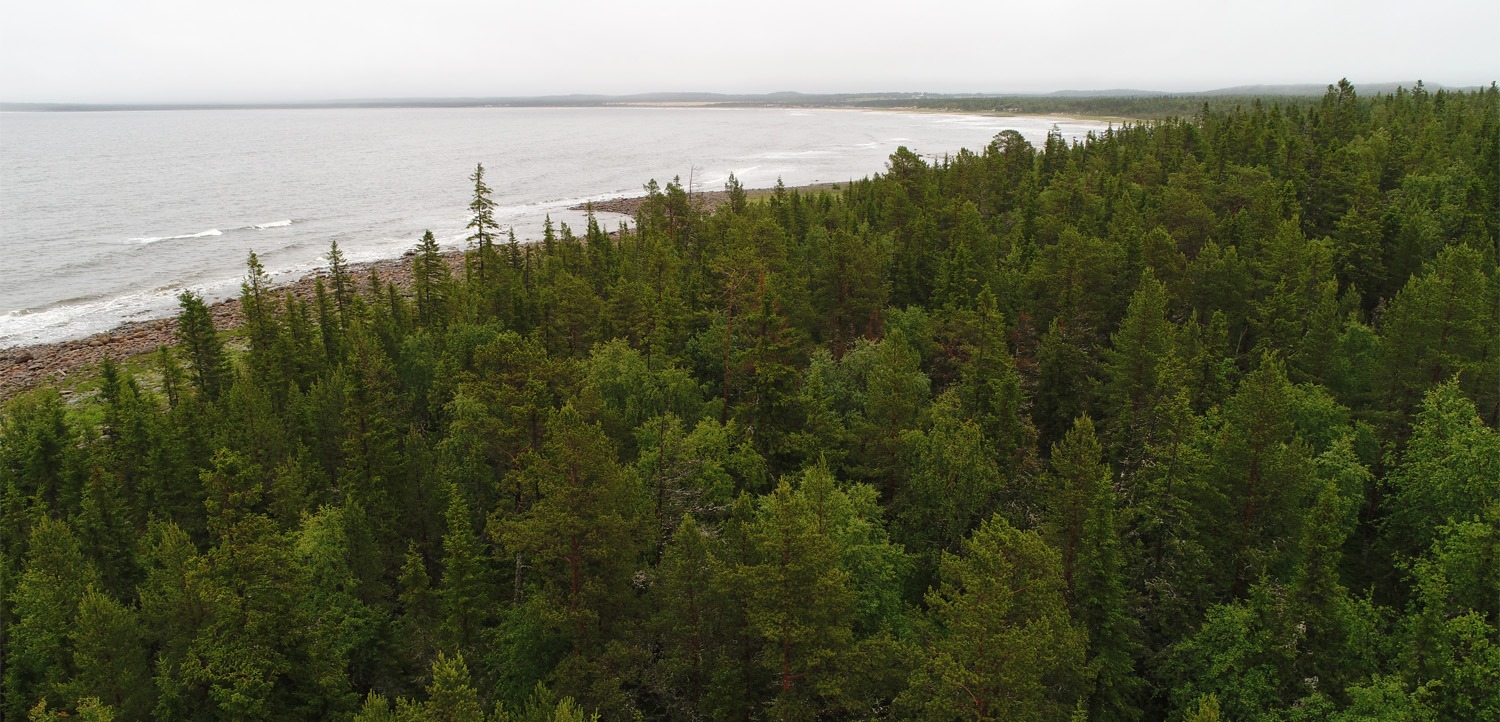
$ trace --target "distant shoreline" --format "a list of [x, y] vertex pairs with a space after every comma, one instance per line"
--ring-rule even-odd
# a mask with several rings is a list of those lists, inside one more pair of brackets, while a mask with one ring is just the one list
[[1038, 111], [1018, 109], [972, 109], [907, 105], [873, 105], [822, 103], [770, 103], [699, 101], [644, 101], [638, 102], [578, 103], [466, 103], [462, 102], [400, 103], [228, 104], [170, 104], [166, 105], [96, 104], [0, 103], [0, 113], [174, 112], [257, 110], [413, 110], [436, 109], [602, 109], [758, 110], [775, 109], [798, 110], [825, 110], [968, 115], [1003, 118], [1012, 117], [1050, 117], [1065, 120], [1126, 123], [1143, 122], [1146, 118], [1125, 116], [1114, 113], [1092, 113], [1073, 110]]
[[[591, 209], [597, 213], [610, 213], [629, 216], [634, 216], [648, 197], [641, 195], [631, 195], [602, 200], [579, 203], [567, 208], [573, 211], [586, 211]], [[709, 191], [699, 190], [688, 193], [695, 208], [711, 213], [730, 198], [726, 191], [718, 190]], [[813, 192], [831, 190], [839, 190], [847, 183], [843, 182], [825, 182], [784, 188], [788, 191]], [[747, 197], [752, 200], [768, 197], [774, 193], [774, 188], [745, 189]]]
[[[825, 97], [798, 101], [759, 99], [614, 100], [485, 99], [375, 100], [252, 103], [29, 103], [0, 101], [0, 112], [107, 112], [140, 111], [381, 109], [529, 108], [645, 108], [790, 109], [891, 110], [904, 111], [933, 109], [889, 104], [917, 100], [917, 97], [869, 96], [845, 100]], [[953, 96], [953, 99], [998, 99], [1008, 96]], [[924, 96], [924, 100], [942, 100], [944, 96]], [[1033, 101], [1047, 96], [1025, 96]]]
[[[1030, 104], [1056, 103], [1058, 114], [1067, 114], [1069, 104], [1080, 100], [1166, 98], [1209, 99], [1230, 97], [1319, 98], [1328, 86], [1322, 83], [1248, 85], [1197, 91], [1167, 91], [1126, 88], [1040, 92], [978, 92], [956, 93], [914, 92], [802, 93], [793, 91], [764, 93], [660, 92], [619, 95], [579, 94], [528, 96], [360, 98], [234, 103], [105, 103], [0, 101], [0, 112], [68, 112], [144, 110], [404, 108], [527, 107], [746, 107], [835, 108], [886, 110], [934, 109], [933, 104], [957, 101], [999, 101], [1012, 99]], [[1411, 88], [1417, 81], [1360, 82], [1356, 83], [1362, 94], [1395, 92], [1397, 87]], [[1469, 92], [1483, 90], [1485, 86], [1448, 86], [1438, 83], [1424, 83], [1429, 93], [1440, 90]], [[1048, 113], [1033, 106], [1016, 114]]]

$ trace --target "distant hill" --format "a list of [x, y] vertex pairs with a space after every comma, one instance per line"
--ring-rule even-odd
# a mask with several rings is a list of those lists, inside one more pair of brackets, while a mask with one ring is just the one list
[[[1238, 86], [1197, 93], [1203, 95], [1239, 95], [1243, 96], [1266, 95], [1291, 96], [1322, 96], [1327, 90], [1328, 84], [1291, 84], [1287, 85], [1254, 85]], [[1418, 81], [1412, 81], [1354, 84], [1358, 93], [1366, 95], [1394, 93], [1399, 88], [1412, 89]], [[1441, 90], [1453, 91], [1458, 90], [1468, 91], [1477, 90], [1478, 86], [1457, 87], [1423, 82], [1424, 88], [1430, 92]]]
[[[1202, 91], [1168, 91], [1135, 89], [1061, 90], [1045, 94], [1045, 97], [1068, 98], [1113, 98], [1179, 96], [1278, 96], [1289, 97], [1322, 96], [1327, 90], [1328, 84], [1305, 83], [1301, 84], [1273, 84], [1245, 85]], [[1410, 89], [1419, 81], [1410, 81], [1355, 84], [1358, 93], [1368, 95], [1394, 93], [1398, 87]], [[1479, 86], [1446, 86], [1441, 84], [1423, 82], [1424, 88], [1430, 92], [1441, 90], [1477, 90]], [[1020, 97], [1027, 94], [1012, 94]]]
[[733, 94], [698, 92], [663, 92], [623, 95], [579, 94], [527, 96], [425, 98], [359, 98], [306, 101], [239, 103], [32, 103], [0, 102], [0, 110], [13, 112], [155, 110], [380, 108], [385, 107], [551, 107], [674, 104], [801, 106], [814, 105], [842, 105], [874, 101], [897, 101], [938, 97], [945, 97], [940, 94], [913, 92], [852, 93], [846, 94], [808, 94], [792, 91], [781, 91], [767, 94]]
[[[441, 98], [363, 98], [289, 102], [249, 103], [104, 103], [26, 103], [0, 102], [0, 111], [19, 112], [76, 111], [348, 108], [417, 107], [562, 107], [669, 104], [690, 104], [724, 106], [847, 107], [960, 107], [977, 102], [1000, 109], [1016, 111], [1050, 99], [1058, 102], [1058, 111], [1070, 109], [1071, 104], [1111, 99], [1127, 99], [1266, 96], [1292, 98], [1320, 97], [1327, 89], [1327, 84], [1288, 84], [1280, 85], [1247, 85], [1204, 91], [1182, 92], [1136, 89], [1061, 90], [1049, 93], [957, 93], [889, 92], [812, 94], [790, 91], [756, 94], [734, 94], [703, 92], [658, 92], [623, 95], [577, 94], [534, 96], [463, 97]], [[1416, 82], [1356, 84], [1357, 91], [1364, 95], [1392, 93], [1398, 86], [1411, 88]], [[1457, 88], [1427, 82], [1427, 90], [1478, 90], [1474, 87]], [[1023, 100], [1019, 105], [997, 102], [1010, 99]]]
[[1164, 91], [1158, 91], [1131, 89], [1107, 89], [1105, 90], [1061, 90], [1046, 94], [1047, 97], [1069, 98], [1142, 97], [1159, 96], [1171, 94]]

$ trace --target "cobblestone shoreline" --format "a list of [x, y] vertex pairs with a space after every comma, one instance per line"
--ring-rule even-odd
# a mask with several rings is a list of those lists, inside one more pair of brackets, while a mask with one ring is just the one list
[[[120, 361], [156, 351], [160, 346], [176, 344], [176, 318], [171, 317], [123, 324], [109, 331], [68, 341], [0, 349], [0, 401], [19, 393], [51, 383], [63, 381], [77, 373], [86, 372], [107, 357]], [[400, 289], [410, 287], [412, 258], [409, 254], [402, 257], [350, 265], [351, 273], [362, 285], [372, 269], [385, 282], [395, 282]], [[216, 326], [222, 331], [236, 327], [242, 320], [239, 299], [233, 298], [214, 303], [209, 307]], [[277, 286], [277, 292], [290, 292], [301, 299], [312, 301], [316, 280], [327, 275], [326, 268]], [[454, 251], [447, 254], [451, 266], [461, 265], [462, 253]]]

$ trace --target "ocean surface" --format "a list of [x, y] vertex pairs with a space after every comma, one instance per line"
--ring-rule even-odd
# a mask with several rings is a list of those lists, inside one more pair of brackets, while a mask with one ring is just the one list
[[[845, 181], [884, 171], [887, 158], [899, 145], [936, 158], [963, 148], [982, 149], [998, 131], [1015, 128], [1039, 147], [1054, 124], [1070, 139], [1105, 125], [1065, 119], [845, 110], [655, 108], [338, 109], [0, 113], [0, 347], [67, 340], [110, 329], [122, 322], [171, 315], [186, 288], [216, 300], [237, 294], [248, 252], [254, 250], [277, 281], [318, 268], [331, 240], [354, 262], [401, 255], [429, 228], [446, 247], [462, 248], [474, 165], [483, 162], [501, 222], [523, 240], [536, 239], [547, 216], [582, 233], [584, 214], [566, 209], [582, 201], [638, 194], [648, 180], [692, 179], [697, 190], [720, 190], [731, 171], [748, 188]], [[600, 221], [612, 229], [623, 216], [600, 214]]]

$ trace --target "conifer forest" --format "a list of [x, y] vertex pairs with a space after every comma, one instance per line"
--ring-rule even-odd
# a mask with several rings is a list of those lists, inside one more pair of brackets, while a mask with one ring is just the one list
[[1409, 89], [1367, 98], [1342, 81], [1318, 101], [1249, 100], [1036, 147], [1015, 131], [946, 158], [896, 151], [881, 174], [834, 188], [749, 194], [731, 176], [726, 201], [708, 208], [678, 181], [651, 185], [632, 222], [556, 228], [523, 245], [495, 222], [492, 186], [505, 182], [502, 163], [474, 170], [467, 251], [453, 263], [430, 234], [415, 243], [410, 284], [355, 274], [334, 245], [314, 299], [278, 291], [251, 254], [235, 330], [216, 330], [203, 298], [183, 293], [175, 348], [99, 366], [89, 395], [38, 389], [12, 398], [0, 413], [0, 596], [4, 719], [457, 721], [672, 720], [1500, 720], [1500, 92]]

